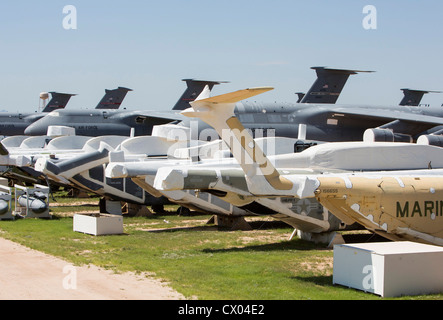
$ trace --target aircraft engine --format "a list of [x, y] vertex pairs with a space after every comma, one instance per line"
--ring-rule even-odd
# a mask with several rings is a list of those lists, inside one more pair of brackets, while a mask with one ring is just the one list
[[421, 135], [417, 140], [417, 144], [426, 145], [431, 145], [441, 147], [443, 147], [443, 136], [439, 135]]
[[413, 142], [413, 138], [409, 135], [405, 134], [395, 133], [391, 130], [387, 129], [374, 128], [376, 129], [367, 129], [364, 133], [363, 137], [363, 141], [368, 142], [402, 142], [411, 143]]

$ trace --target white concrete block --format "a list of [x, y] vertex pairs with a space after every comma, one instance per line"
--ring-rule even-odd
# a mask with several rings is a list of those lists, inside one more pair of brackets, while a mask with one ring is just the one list
[[385, 297], [396, 297], [406, 295], [430, 294], [443, 292], [443, 274], [440, 269], [443, 264], [443, 247], [410, 242], [384, 242], [380, 243], [348, 244], [334, 245], [333, 283], [376, 294]]
[[77, 232], [85, 233], [98, 236], [99, 235], [106, 235], [123, 234], [123, 218], [122, 216], [106, 214], [75, 214], [73, 220], [73, 230]]

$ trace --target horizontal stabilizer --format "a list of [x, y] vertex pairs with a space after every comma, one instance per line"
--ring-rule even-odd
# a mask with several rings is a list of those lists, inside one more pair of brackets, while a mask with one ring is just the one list
[[297, 103], [300, 103], [302, 101], [306, 94], [302, 92], [296, 92], [296, 93], [298, 97], [298, 99]]

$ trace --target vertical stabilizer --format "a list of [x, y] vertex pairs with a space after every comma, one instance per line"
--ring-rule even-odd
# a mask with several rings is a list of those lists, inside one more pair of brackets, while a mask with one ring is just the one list
[[111, 90], [106, 89], [104, 97], [102, 99], [96, 107], [96, 109], [119, 109], [124, 99], [129, 91], [133, 91], [130, 89], [122, 87], [118, 87], [117, 89]]
[[50, 92], [51, 96], [51, 99], [42, 112], [50, 112], [58, 109], [62, 109], [65, 108], [69, 101], [71, 97], [77, 95], [75, 94], [71, 94], [54, 92]]
[[335, 69], [323, 67], [313, 67], [310, 69], [316, 70], [317, 75], [317, 79], [313, 85], [300, 102], [303, 103], [330, 104], [335, 104], [339, 97], [350, 75], [353, 75], [362, 72], [374, 72], [372, 71], [349, 70], [343, 69]]
[[173, 110], [184, 110], [191, 107], [189, 103], [195, 100], [202, 92], [207, 85], [210, 92], [214, 86], [228, 82], [218, 81], [207, 81], [203, 80], [185, 79], [181, 80], [187, 83], [187, 88], [183, 94], [177, 102], [173, 108]]

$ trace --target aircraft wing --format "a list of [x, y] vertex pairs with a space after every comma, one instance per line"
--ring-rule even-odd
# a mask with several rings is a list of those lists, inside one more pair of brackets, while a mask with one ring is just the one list
[[141, 118], [145, 118], [149, 119], [153, 122], [158, 125], [170, 123], [176, 121], [181, 121], [186, 119], [187, 118], [179, 113], [173, 112], [153, 112], [145, 111], [147, 112], [141, 111], [143, 112], [137, 112], [137, 113]]
[[402, 112], [394, 109], [393, 110], [385, 109], [383, 110], [371, 108], [336, 107], [329, 110], [333, 118], [337, 119], [339, 122], [344, 121], [352, 125], [356, 125], [356, 121], [361, 121], [366, 123], [370, 120], [379, 123], [379, 127], [385, 129], [391, 129], [398, 133], [407, 134], [414, 136], [437, 126], [443, 125], [443, 118], [415, 113]]

